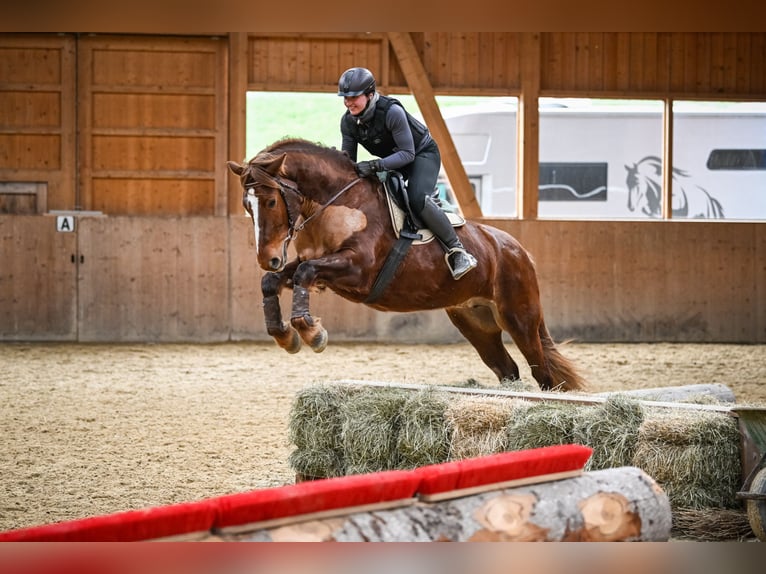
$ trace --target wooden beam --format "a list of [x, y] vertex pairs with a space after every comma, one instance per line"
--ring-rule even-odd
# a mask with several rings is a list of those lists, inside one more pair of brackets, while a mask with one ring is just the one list
[[[243, 32], [230, 32], [229, 37], [229, 75], [228, 92], [229, 124], [228, 159], [239, 162], [245, 159], [246, 149], [246, 95], [248, 87], [248, 34]], [[241, 196], [242, 192], [238, 178], [222, 165], [215, 168], [225, 170], [227, 178], [228, 215], [240, 215], [244, 214], [241, 202]]]
[[666, 98], [664, 102], [663, 127], [663, 170], [662, 177], [663, 181], [662, 190], [662, 198], [661, 213], [663, 219], [672, 219], [672, 196], [673, 144], [673, 98]]
[[517, 147], [517, 215], [523, 219], [537, 219], [538, 213], [539, 181], [539, 105], [541, 54], [540, 33], [523, 33], [521, 39], [521, 82], [522, 88], [519, 103]]
[[469, 219], [482, 218], [482, 213], [457, 152], [453, 141], [438, 107], [427, 73], [418, 55], [410, 34], [406, 32], [389, 32], [388, 36], [408, 85], [412, 91], [425, 120], [440, 149], [443, 164], [461, 210], [464, 217]]

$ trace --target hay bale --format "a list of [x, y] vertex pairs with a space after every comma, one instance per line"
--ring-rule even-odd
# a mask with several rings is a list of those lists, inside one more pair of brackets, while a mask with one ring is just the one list
[[632, 465], [638, 439], [638, 430], [644, 418], [644, 409], [638, 401], [621, 395], [615, 395], [607, 398], [606, 402], [598, 406], [579, 409], [574, 419], [572, 442], [592, 447], [594, 452], [585, 467], [586, 470], [598, 470]]
[[450, 430], [451, 438], [449, 456], [449, 460], [459, 460], [498, 453], [506, 450], [506, 427], [511, 419], [513, 408], [524, 401], [510, 399], [462, 397], [449, 404], [445, 414], [445, 421]]
[[402, 409], [409, 395], [408, 391], [389, 388], [364, 388], [349, 396], [341, 405], [342, 426], [341, 437], [346, 468], [346, 474], [361, 474], [396, 469], [400, 461], [398, 450], [398, 435], [400, 430]]
[[753, 539], [752, 528], [748, 520], [747, 512], [741, 509], [717, 509], [713, 508], [695, 509], [682, 508], [673, 512], [673, 519], [672, 536], [682, 538], [688, 538], [699, 541], [725, 541]]
[[341, 405], [358, 390], [348, 386], [317, 385], [303, 389], [296, 394], [291, 409], [288, 430], [288, 438], [297, 448], [288, 456], [288, 462], [295, 472], [306, 477], [325, 478], [342, 476], [346, 473], [342, 440], [342, 422]]
[[567, 403], [551, 401], [542, 401], [515, 408], [512, 413], [512, 417], [506, 428], [506, 441], [505, 446], [507, 450], [522, 450], [555, 445], [573, 443], [573, 433], [575, 420], [580, 409], [593, 407], [583, 407]]
[[672, 411], [656, 412], [648, 411], [647, 416], [639, 430], [638, 442], [632, 463], [654, 477], [666, 492], [674, 509], [686, 508], [697, 509], [710, 507], [721, 508], [737, 508], [736, 492], [741, 484], [740, 440], [736, 419], [725, 414], [702, 411]]
[[450, 434], [448, 426], [445, 421], [445, 412], [448, 405], [448, 401], [444, 393], [440, 393], [430, 389], [425, 389], [409, 394], [404, 402], [400, 415], [400, 426], [397, 438], [397, 450], [399, 458], [397, 467], [401, 469], [410, 469], [426, 465], [444, 462], [448, 459], [450, 443]]

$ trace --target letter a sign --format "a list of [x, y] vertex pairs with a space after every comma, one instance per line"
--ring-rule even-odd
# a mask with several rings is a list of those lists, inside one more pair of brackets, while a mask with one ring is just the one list
[[68, 215], [64, 216], [57, 216], [57, 232], [73, 232], [75, 223], [74, 222], [74, 216]]

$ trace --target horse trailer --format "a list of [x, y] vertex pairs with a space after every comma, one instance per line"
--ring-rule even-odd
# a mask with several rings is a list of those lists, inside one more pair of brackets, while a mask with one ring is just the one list
[[[539, 218], [580, 219], [661, 218], [663, 123], [663, 102], [599, 105], [586, 103], [541, 105], [539, 125], [539, 193], [538, 214]], [[766, 104], [729, 106], [717, 104], [677, 106], [673, 114], [673, 181], [671, 201], [672, 217], [738, 220], [766, 219]], [[516, 189], [517, 125], [516, 102], [512, 100], [475, 107], [445, 109], [444, 118], [484, 216], [517, 216]], [[448, 199], [451, 193], [446, 176], [441, 176], [439, 185]]]

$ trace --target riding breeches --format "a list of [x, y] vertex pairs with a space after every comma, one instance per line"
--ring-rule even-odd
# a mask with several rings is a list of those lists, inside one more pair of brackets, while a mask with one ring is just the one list
[[425, 203], [425, 198], [433, 193], [437, 180], [441, 164], [440, 152], [435, 142], [433, 142], [418, 153], [411, 164], [407, 168], [407, 187], [411, 209], [419, 218]]

